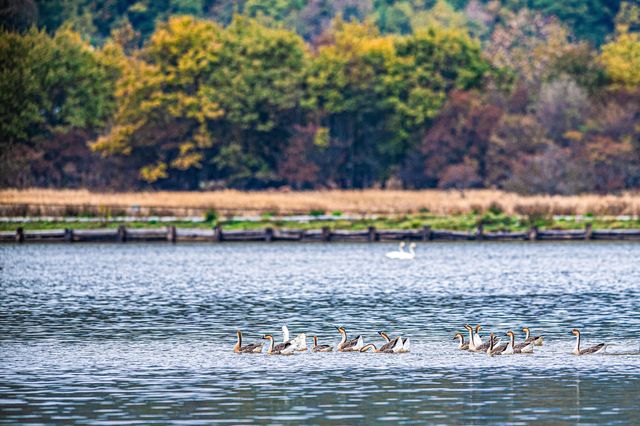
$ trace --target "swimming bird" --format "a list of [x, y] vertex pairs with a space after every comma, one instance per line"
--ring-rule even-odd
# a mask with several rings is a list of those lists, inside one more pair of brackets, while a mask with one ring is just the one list
[[[482, 352], [486, 351], [489, 347], [489, 342], [483, 343], [479, 346], [475, 345], [474, 340], [473, 327], [467, 324], [463, 327], [469, 332], [469, 350], [473, 352]], [[497, 344], [501, 339], [494, 337], [494, 344]], [[478, 329], [478, 326], [475, 327]]]
[[237, 342], [234, 346], [234, 353], [261, 353], [264, 344], [263, 342], [259, 343], [255, 343], [246, 345], [247, 346], [242, 346], [242, 332], [238, 329], [236, 333], [237, 335]]
[[508, 345], [508, 343], [497, 346], [495, 344], [495, 337], [493, 333], [490, 333], [489, 343], [489, 347], [486, 351], [489, 356], [500, 355], [505, 351]]
[[469, 348], [469, 343], [465, 343], [464, 338], [464, 336], [460, 333], [458, 332], [454, 335], [453, 340], [458, 339], [459, 339], [459, 342], [458, 349], [463, 350], [468, 350]]
[[522, 343], [515, 345], [515, 334], [510, 329], [506, 334], [510, 339], [505, 350], [501, 354], [506, 355], [529, 353], [533, 353], [533, 345], [534, 345], [533, 341], [528, 343]]
[[294, 354], [295, 350], [295, 346], [290, 342], [275, 344], [273, 336], [268, 334], [263, 336], [263, 339], [269, 340], [269, 345], [267, 350], [267, 354], [272, 355], [290, 355]]
[[607, 346], [604, 342], [585, 349], [580, 349], [581, 338], [581, 334], [578, 329], [574, 328], [571, 333], [577, 337], [576, 344], [571, 354], [578, 355], [584, 355], [601, 353], [605, 350]]
[[523, 327], [522, 330], [525, 334], [525, 343], [533, 342], [537, 346], [542, 346], [543, 344], [543, 336], [535, 336], [533, 338], [530, 334], [530, 329], [527, 327]]
[[312, 352], [332, 352], [333, 348], [333, 346], [327, 345], [318, 345], [318, 341], [317, 336], [313, 336], [313, 341]]
[[480, 324], [477, 324], [475, 328], [475, 332], [473, 336], [474, 345], [477, 347], [481, 346], [483, 345], [483, 341], [481, 335], [480, 337], [479, 332], [482, 328]]
[[392, 251], [386, 253], [385, 256], [389, 258], [397, 258], [398, 255], [402, 255], [407, 252], [404, 251], [405, 242], [403, 241], [402, 240], [399, 244], [399, 246], [398, 250]]
[[304, 351], [308, 350], [306, 342], [306, 334], [302, 333], [297, 336], [293, 339], [290, 339], [290, 335], [287, 325], [282, 326], [283, 338], [283, 343], [290, 342], [294, 345], [296, 351]]
[[[383, 352], [388, 349], [392, 349], [395, 347], [399, 340], [401, 341], [401, 337], [396, 337], [396, 338], [392, 340], [388, 335], [388, 334], [382, 331], [378, 331], [378, 334], [387, 342], [382, 346], [380, 347], [380, 351]], [[401, 342], [401, 347], [403, 346]]]
[[395, 343], [393, 347], [391, 348], [388, 347], [388, 343], [379, 348], [376, 347], [375, 344], [371, 343], [364, 345], [360, 350], [360, 352], [366, 352], [370, 349], [373, 349], [373, 352], [378, 353], [401, 353], [403, 348], [402, 339], [398, 338], [389, 343]]
[[414, 259], [415, 257], [415, 252], [414, 250], [416, 246], [416, 244], [412, 242], [409, 246], [409, 250], [408, 252], [400, 251], [402, 250], [387, 253], [386, 255], [388, 258], [397, 259]]
[[336, 327], [340, 333], [342, 337], [337, 347], [337, 351], [342, 352], [355, 351], [359, 351], [364, 345], [363, 339], [361, 335], [360, 335], [353, 339], [349, 340], [347, 338], [347, 334], [345, 329], [341, 326]]

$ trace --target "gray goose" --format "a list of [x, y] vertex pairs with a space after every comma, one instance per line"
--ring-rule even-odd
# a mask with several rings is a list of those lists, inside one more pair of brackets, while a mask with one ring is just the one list
[[580, 349], [581, 338], [581, 334], [578, 329], [574, 328], [571, 333], [577, 337], [576, 344], [571, 354], [578, 355], [585, 355], [601, 353], [606, 349], [607, 345], [603, 343], [598, 344], [585, 349]]
[[342, 352], [358, 352], [364, 345], [363, 339], [361, 335], [353, 339], [349, 340], [347, 338], [347, 334], [345, 328], [341, 326], [335, 328], [337, 328], [342, 337], [337, 347], [337, 351]]
[[486, 351], [486, 352], [489, 356], [500, 355], [507, 349], [508, 343], [503, 344], [498, 346], [495, 346], [495, 337], [493, 333], [490, 333], [489, 343], [489, 347]]
[[234, 347], [234, 353], [261, 353], [264, 343], [255, 343], [242, 346], [242, 332], [238, 329], [236, 333], [237, 335], [237, 341]]
[[276, 345], [274, 339], [272, 335], [268, 334], [263, 336], [263, 340], [264, 339], [269, 341], [269, 345], [267, 350], [267, 354], [272, 355], [293, 355], [296, 349], [296, 346], [290, 342], [281, 343]]
[[459, 342], [458, 349], [463, 350], [468, 350], [469, 348], [469, 343], [465, 343], [464, 338], [464, 336], [460, 333], [458, 332], [454, 335], [453, 340], [458, 339], [459, 339]]
[[524, 343], [529, 343], [533, 342], [535, 346], [542, 346], [543, 344], [543, 336], [531, 336], [530, 330], [529, 327], [523, 327], [522, 330], [525, 334], [525, 339]]
[[332, 352], [333, 348], [332, 346], [328, 345], [318, 345], [318, 341], [317, 336], [313, 336], [313, 343], [312, 352]]

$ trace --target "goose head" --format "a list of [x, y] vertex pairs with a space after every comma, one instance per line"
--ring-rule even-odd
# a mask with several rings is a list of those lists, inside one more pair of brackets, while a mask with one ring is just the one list
[[346, 334], [346, 331], [344, 327], [342, 326], [336, 326], [336, 328], [340, 334]]
[[388, 335], [383, 331], [378, 331], [378, 333], [381, 337], [387, 341], [391, 340], [390, 339]]
[[514, 337], [514, 335], [513, 331], [509, 330], [510, 331], [506, 332], [506, 335], [510, 337]]
[[262, 336], [263, 339], [273, 341], [273, 339], [274, 339], [272, 335], [268, 334]]
[[580, 331], [576, 328], [575, 327], [572, 331], [572, 334], [578, 336], [580, 335]]
[[476, 324], [475, 331], [477, 335], [481, 329], [482, 331], [482, 327], [479, 323], [477, 326]]
[[453, 338], [453, 340], [458, 339], [462, 339], [463, 341], [464, 337], [461, 333], [457, 332], [457, 334], [456, 332]]

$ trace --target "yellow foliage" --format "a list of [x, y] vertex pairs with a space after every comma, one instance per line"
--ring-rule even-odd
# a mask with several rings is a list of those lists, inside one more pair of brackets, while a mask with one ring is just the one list
[[602, 48], [601, 61], [616, 86], [620, 87], [633, 88], [640, 86], [640, 34], [636, 33], [621, 32], [612, 42], [605, 44]]
[[574, 130], [572, 130], [564, 133], [563, 137], [566, 139], [572, 140], [574, 141], [578, 141], [582, 140], [583, 136], [582, 132]]
[[142, 179], [149, 183], [153, 183], [160, 179], [168, 177], [167, 171], [167, 167], [166, 163], [160, 161], [154, 165], [151, 165], [143, 167], [140, 172], [140, 175]]

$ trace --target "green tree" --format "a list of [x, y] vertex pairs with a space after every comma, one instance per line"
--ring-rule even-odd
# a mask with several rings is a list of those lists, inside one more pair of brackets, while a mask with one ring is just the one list
[[304, 46], [300, 38], [288, 31], [269, 29], [250, 19], [237, 16], [226, 30], [212, 22], [200, 21], [190, 17], [173, 18], [158, 28], [145, 48], [129, 59], [123, 78], [118, 83], [118, 108], [111, 130], [93, 144], [94, 149], [106, 155], [123, 155], [130, 158], [132, 165], [139, 168], [141, 177], [148, 182], [165, 181], [182, 187], [195, 188], [202, 180], [222, 180], [228, 185], [250, 185], [274, 179], [278, 153], [286, 139], [285, 125], [298, 105], [302, 92], [302, 79], [305, 56]]
[[94, 130], [100, 127], [113, 111], [114, 103], [114, 83], [118, 71], [102, 60], [102, 52], [92, 48], [76, 33], [68, 29], [60, 29], [53, 38], [41, 31], [33, 29], [22, 35], [16, 33], [0, 32], [0, 97], [0, 142], [5, 159], [11, 167], [17, 166], [11, 154], [16, 147], [22, 146], [37, 150], [43, 140], [68, 133], [76, 129]]

